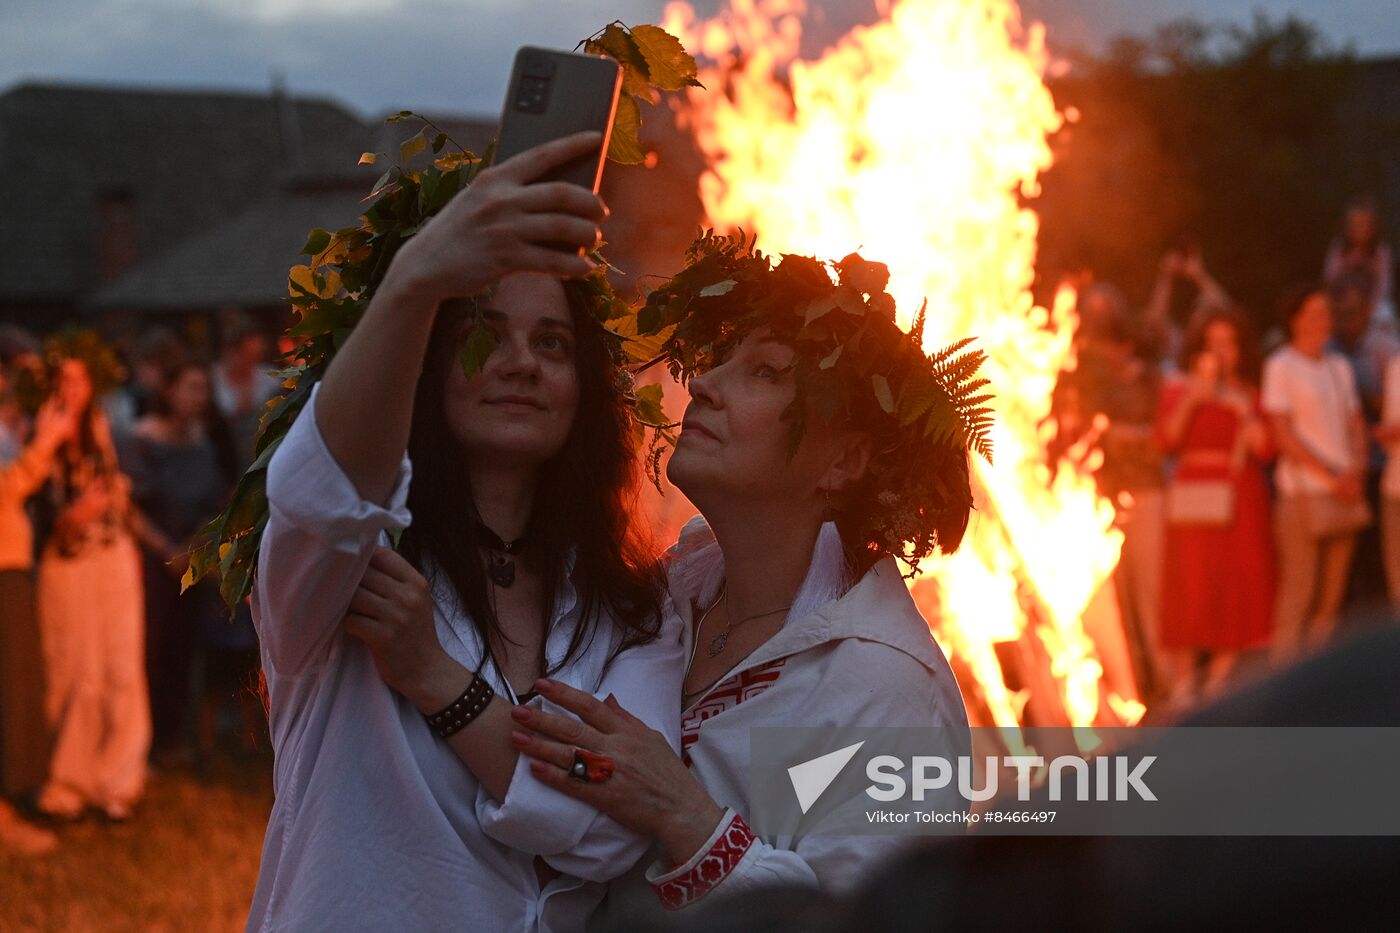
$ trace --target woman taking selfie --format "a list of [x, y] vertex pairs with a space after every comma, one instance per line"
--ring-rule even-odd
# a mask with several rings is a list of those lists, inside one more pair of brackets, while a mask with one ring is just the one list
[[[1167, 529], [1164, 568], [1169, 576], [1162, 604], [1161, 647], [1173, 657], [1171, 703], [1178, 708], [1193, 704], [1201, 693], [1212, 696], [1225, 684], [1241, 651], [1267, 647], [1272, 629], [1275, 578], [1268, 483], [1265, 467], [1274, 450], [1259, 398], [1259, 349], [1246, 317], [1234, 311], [1214, 310], [1198, 315], [1187, 332], [1181, 370], [1190, 375], [1165, 387], [1157, 420], [1157, 440], [1163, 451], [1176, 457], [1175, 473], [1167, 487]], [[1203, 656], [1207, 658], [1204, 684], [1197, 688], [1197, 667]]]
[[[271, 514], [262, 542], [253, 600], [270, 700], [276, 789], [249, 930], [353, 929], [577, 930], [602, 893], [600, 884], [634, 864], [647, 840], [536, 779], [511, 743], [510, 709], [544, 673], [589, 693], [613, 694], [675, 742], [681, 657], [676, 632], [662, 630], [659, 569], [641, 546], [627, 505], [638, 480], [633, 421], [589, 293], [566, 280], [591, 273], [589, 260], [538, 243], [593, 247], [605, 208], [583, 187], [533, 180], [600, 145], [595, 133], [543, 145], [486, 170], [400, 249], [361, 320], [274, 456], [266, 479]], [[480, 311], [496, 342], [481, 371], [468, 378], [457, 359], [472, 318], [443, 301], [482, 294]], [[385, 547], [389, 529], [405, 529], [398, 553]]]
[[[957, 682], [907, 589], [896, 556], [912, 562], [959, 546], [971, 509], [969, 447], [986, 452], [983, 381], [971, 378], [982, 354], [947, 351], [931, 360], [920, 349], [922, 317], [911, 336], [895, 326], [885, 267], [853, 257], [831, 265], [786, 255], [778, 266], [734, 241], [706, 239], [691, 247], [691, 266], [650, 296], [648, 308], [685, 310], [665, 353], [693, 395], [667, 475], [703, 513], [683, 530], [670, 562], [670, 612], [680, 619], [689, 663], [684, 685], [681, 757], [617, 698], [596, 699], [550, 678], [538, 683], [541, 693], [583, 721], [535, 710], [515, 710], [517, 746], [534, 759], [533, 774], [657, 841], [656, 860], [611, 888], [608, 916], [629, 915], [644, 903], [680, 909], [720, 891], [733, 895], [774, 883], [839, 891], [855, 886], [873, 861], [895, 852], [899, 839], [809, 832], [758, 839], [748, 825], [750, 732], [758, 726], [906, 726], [943, 728], [948, 755], [967, 754], [967, 721]], [[962, 810], [964, 803], [951, 790], [934, 793], [930, 807]], [[581, 751], [599, 766], [580, 776], [572, 766]]]

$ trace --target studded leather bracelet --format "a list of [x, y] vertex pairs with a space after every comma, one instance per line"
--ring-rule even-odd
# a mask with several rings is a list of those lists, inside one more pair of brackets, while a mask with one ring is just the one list
[[428, 723], [442, 738], [447, 739], [468, 725], [485, 710], [495, 693], [492, 687], [480, 673], [476, 673], [465, 691], [454, 701], [438, 713], [426, 716]]

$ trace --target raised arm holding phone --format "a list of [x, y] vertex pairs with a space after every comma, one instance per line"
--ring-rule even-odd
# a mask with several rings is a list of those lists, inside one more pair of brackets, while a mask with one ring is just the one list
[[[545, 673], [599, 697], [613, 693], [678, 742], [681, 659], [677, 635], [661, 627], [659, 570], [624, 505], [640, 478], [633, 423], [588, 290], [572, 282], [595, 269], [582, 252], [595, 246], [606, 209], [594, 192], [571, 182], [539, 180], [574, 159], [599, 157], [604, 135], [574, 134], [528, 149], [485, 170], [400, 248], [365, 313], [268, 466], [269, 510], [253, 597], [269, 691], [278, 790], [248, 929], [389, 928], [578, 929], [602, 893], [598, 883], [624, 871], [645, 851], [646, 839], [532, 777], [511, 741], [510, 710]], [[495, 343], [481, 370], [468, 377], [457, 359], [472, 318], [455, 299], [475, 297]], [[404, 529], [398, 552], [387, 547], [391, 529]]]

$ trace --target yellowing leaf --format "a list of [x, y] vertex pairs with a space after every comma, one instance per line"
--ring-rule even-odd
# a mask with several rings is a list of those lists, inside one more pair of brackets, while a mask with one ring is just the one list
[[372, 152], [365, 152], [360, 155], [357, 165], [368, 165], [376, 163], [378, 159], [378, 153]]
[[697, 68], [694, 58], [688, 54], [679, 40], [661, 28], [653, 25], [642, 25], [631, 28], [631, 37], [645, 59], [650, 83], [664, 90], [679, 90], [688, 84], [694, 84]]
[[638, 399], [637, 412], [637, 418], [641, 423], [652, 426], [662, 426], [669, 423], [664, 412], [663, 403], [664, 390], [661, 384], [652, 384], [638, 388], [635, 393]]
[[307, 294], [322, 298], [333, 298], [342, 288], [341, 278], [335, 270], [327, 268], [317, 272], [307, 265], [293, 266], [289, 273], [289, 292], [294, 295], [298, 294], [297, 289]]
[[613, 23], [607, 27], [598, 39], [585, 42], [585, 52], [611, 57], [623, 67], [623, 94], [645, 96], [650, 92], [646, 61], [637, 45], [624, 29]]
[[415, 156], [424, 151], [427, 146], [427, 141], [422, 131], [420, 131], [401, 144], [400, 151], [402, 161], [407, 162]]
[[622, 94], [619, 98], [616, 115], [609, 142], [608, 159], [621, 164], [638, 164], [644, 162], [645, 156], [639, 142], [639, 135], [641, 119], [640, 109], [634, 97]]

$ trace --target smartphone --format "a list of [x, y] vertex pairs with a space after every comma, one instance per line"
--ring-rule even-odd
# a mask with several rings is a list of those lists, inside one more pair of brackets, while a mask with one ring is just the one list
[[597, 151], [573, 160], [540, 177], [542, 181], [566, 181], [598, 193], [622, 80], [622, 67], [612, 58], [524, 46], [516, 54], [502, 115], [495, 157], [496, 164], [514, 155], [547, 142], [583, 131], [600, 131], [603, 141]]

